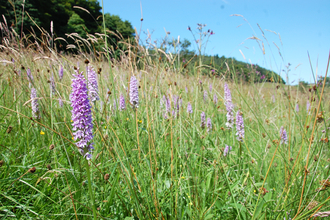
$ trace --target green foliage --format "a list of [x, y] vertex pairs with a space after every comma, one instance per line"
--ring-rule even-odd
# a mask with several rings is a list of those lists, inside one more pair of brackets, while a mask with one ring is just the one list
[[323, 85], [324, 79], [326, 80], [325, 85], [326, 87], [330, 87], [330, 77], [326, 77], [326, 79], [324, 76], [320, 76], [318, 82], [318, 84]]
[[126, 20], [127, 21], [122, 21], [120, 17], [116, 15], [111, 15], [107, 12], [104, 16], [105, 20], [105, 24], [106, 30], [108, 37], [108, 45], [113, 48], [115, 52], [114, 56], [119, 56], [120, 54], [119, 50], [120, 51], [125, 51], [128, 45], [123, 42], [125, 42], [134, 45], [134, 34], [135, 32], [130, 22]]
[[86, 33], [90, 32], [89, 31], [86, 26], [84, 21], [78, 14], [74, 13], [73, 13], [71, 17], [69, 18], [67, 26], [67, 31], [70, 33], [77, 33], [82, 37], [86, 37]]
[[134, 34], [134, 30], [130, 22], [126, 20], [126, 21], [123, 22], [119, 16], [115, 15], [111, 15], [108, 13], [107, 13], [104, 15], [105, 19], [105, 23], [106, 29], [114, 33], [115, 34], [119, 34], [119, 32], [123, 39], [126, 39], [132, 37]]
[[[78, 33], [81, 37], [85, 38], [87, 33], [92, 34], [97, 33], [95, 32], [103, 33], [101, 6], [97, 0], [51, 0], [47, 1], [41, 0], [26, 0], [24, 6], [24, 15], [23, 12], [23, 0], [17, 0], [15, 1], [2, 1], [0, 8], [0, 15], [4, 15], [7, 21], [8, 26], [13, 26], [16, 32], [20, 37], [22, 24], [22, 16], [23, 18], [23, 32], [27, 34], [30, 33], [36, 33], [38, 38], [40, 36], [40, 32], [36, 25], [37, 25], [50, 34], [50, 24], [52, 20], [55, 37], [62, 37], [66, 39], [66, 34], [74, 33]], [[134, 30], [130, 22], [121, 20], [119, 16], [107, 14], [105, 14], [105, 23], [107, 29], [116, 33], [116, 34], [121, 33], [123, 39], [126, 39], [134, 37]], [[116, 44], [120, 39], [107, 32], [110, 45], [117, 46]], [[31, 19], [27, 16], [27, 12], [30, 15]], [[61, 42], [62, 45], [65, 42]]]

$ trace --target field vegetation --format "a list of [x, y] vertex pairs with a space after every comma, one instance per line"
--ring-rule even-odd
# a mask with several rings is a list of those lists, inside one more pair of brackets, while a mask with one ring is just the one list
[[[141, 45], [137, 30], [133, 36], [124, 37], [118, 34], [116, 41], [121, 47], [111, 43], [107, 32], [82, 36], [77, 33], [69, 34], [65, 51], [52, 33], [40, 28], [41, 34], [21, 34], [2, 21], [0, 90], [0, 216], [4, 219], [214, 219], [311, 219], [329, 216], [329, 131], [329, 94], [327, 75], [312, 85], [302, 83], [296, 86], [287, 85], [280, 75], [289, 76], [292, 67], [288, 63], [285, 71], [279, 74], [251, 64], [239, 63], [234, 60], [188, 52], [180, 57], [179, 52], [152, 45]], [[311, 74], [315, 77], [314, 68], [311, 64]], [[168, 41], [175, 48], [176, 43]]]

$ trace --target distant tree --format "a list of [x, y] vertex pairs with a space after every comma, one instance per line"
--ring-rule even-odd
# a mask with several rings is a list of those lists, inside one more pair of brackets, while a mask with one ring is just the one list
[[82, 37], [86, 37], [86, 33], [90, 32], [89, 31], [85, 24], [85, 22], [78, 14], [74, 13], [73, 13], [71, 17], [69, 19], [67, 25], [67, 31], [70, 33], [77, 33]]
[[[112, 43], [116, 42], [122, 37], [123, 39], [127, 39], [133, 37], [135, 32], [130, 22], [126, 20], [127, 21], [122, 21], [120, 17], [116, 15], [111, 15], [108, 13], [107, 13], [104, 15], [105, 19], [105, 25], [106, 29], [114, 33], [114, 35], [109, 35], [112, 42]], [[116, 36], [115, 35], [118, 35], [118, 37]], [[120, 35], [118, 33], [119, 31]]]
[[[330, 87], [330, 77], [326, 77], [325, 87], [326, 85], [326, 87]], [[321, 76], [320, 75], [318, 82], [318, 84], [322, 85], [325, 77]]]
[[[120, 42], [125, 42], [129, 41], [130, 44], [134, 44], [134, 39], [133, 41], [135, 31], [134, 30], [130, 22], [126, 20], [126, 21], [121, 20], [120, 16], [115, 15], [111, 15], [108, 13], [104, 14], [105, 20], [105, 25], [108, 38], [108, 46], [113, 48], [116, 52], [114, 53], [115, 57], [119, 55], [119, 51], [124, 51], [127, 49], [127, 45]], [[100, 27], [102, 29], [103, 27], [104, 26]]]

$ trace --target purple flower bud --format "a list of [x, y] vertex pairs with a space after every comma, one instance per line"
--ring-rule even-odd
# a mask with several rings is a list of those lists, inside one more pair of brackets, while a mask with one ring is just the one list
[[130, 103], [132, 104], [133, 108], [133, 109], [138, 108], [139, 102], [138, 87], [138, 83], [136, 77], [133, 75], [132, 74], [130, 81], [130, 94], [129, 92], [130, 98]]
[[56, 95], [56, 90], [54, 77], [52, 76], [50, 79], [50, 84], [52, 95]]
[[295, 107], [296, 112], [299, 112], [299, 107], [298, 102]]
[[218, 98], [216, 94], [215, 93], [213, 97], [213, 101], [216, 105], [218, 101]]
[[227, 145], [225, 145], [225, 147], [223, 155], [226, 156], [227, 156], [232, 149], [232, 147]]
[[272, 102], [275, 103], [275, 97], [276, 96], [272, 95]]
[[87, 67], [88, 86], [89, 97], [91, 101], [91, 102], [95, 102], [95, 101], [99, 100], [99, 93], [98, 89], [97, 76], [95, 71], [89, 64]]
[[123, 95], [121, 93], [119, 103], [119, 108], [121, 111], [126, 109], [125, 99]]
[[206, 124], [205, 116], [205, 112], [202, 112], [201, 115], [201, 128], [204, 129]]
[[34, 78], [33, 77], [32, 73], [31, 75], [31, 70], [28, 68], [26, 72], [27, 72], [28, 79], [30, 83], [33, 83]]
[[205, 103], [207, 100], [208, 94], [206, 90], [205, 90], [203, 95], [203, 99]]
[[287, 144], [288, 144], [287, 133], [283, 126], [281, 126], [280, 130], [281, 144], [284, 144], [282, 143]]
[[310, 114], [310, 103], [311, 102], [307, 101], [306, 106], [307, 113]]
[[212, 92], [212, 84], [209, 84], [209, 91]]
[[237, 111], [236, 118], [236, 128], [237, 134], [236, 132], [237, 138], [237, 139], [239, 142], [243, 142], [244, 136], [244, 125], [243, 118], [240, 111]]
[[93, 136], [93, 132], [92, 115], [90, 103], [88, 97], [88, 92], [86, 82], [82, 72], [80, 74], [78, 69], [75, 73], [77, 74], [73, 75], [72, 84], [72, 91], [70, 95], [70, 98], [72, 110], [72, 121], [73, 131], [74, 140], [77, 141], [76, 145], [79, 149], [80, 153], [87, 159], [91, 159], [91, 153], [93, 149], [93, 141], [92, 143]]
[[32, 114], [33, 118], [38, 119], [40, 119], [40, 114], [38, 100], [36, 90], [37, 89], [33, 88], [31, 90], [31, 98], [32, 102], [31, 100]]
[[63, 105], [63, 102], [60, 96], [59, 101], [59, 105], [62, 109]]
[[190, 103], [191, 102], [188, 102], [187, 107], [187, 112], [190, 114], [194, 113], [193, 112], [192, 107]]
[[231, 93], [229, 89], [227, 84], [225, 84], [224, 87], [224, 96], [227, 113], [226, 115], [227, 117], [227, 121], [226, 126], [229, 128], [233, 128], [234, 121], [233, 108], [234, 108], [232, 102]]
[[210, 118], [207, 118], [207, 132], [210, 132], [212, 129], [212, 123]]
[[63, 77], [63, 73], [64, 71], [63, 66], [60, 66], [59, 71], [59, 78], [61, 81]]
[[171, 112], [171, 102], [169, 98], [169, 97], [164, 96], [165, 100], [166, 112], [169, 113]]
[[188, 88], [186, 86], [185, 89], [186, 93], [188, 93]]

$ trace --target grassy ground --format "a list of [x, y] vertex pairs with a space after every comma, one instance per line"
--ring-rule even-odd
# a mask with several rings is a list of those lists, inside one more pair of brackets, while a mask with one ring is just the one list
[[[68, 56], [46, 52], [35, 52], [7, 47], [1, 54], [0, 98], [0, 217], [11, 219], [93, 219], [93, 196], [95, 201], [97, 219], [281, 219], [286, 218], [307, 219], [314, 213], [329, 210], [329, 145], [328, 140], [329, 92], [322, 90], [322, 85], [310, 91], [273, 83], [252, 84], [231, 82], [222, 77], [199, 76], [197, 67], [194, 73], [180, 73], [174, 68], [168, 68], [171, 62], [152, 61], [147, 57], [141, 58], [144, 63], [142, 70], [137, 71], [129, 56], [123, 56], [121, 62], [113, 61], [111, 67], [107, 61], [87, 54]], [[86, 75], [86, 57], [97, 72], [100, 100], [92, 104], [94, 153], [87, 170], [85, 165], [86, 161], [79, 153], [73, 139], [70, 100], [72, 74], [76, 65]], [[243, 143], [236, 139], [236, 127], [227, 128], [226, 108], [224, 98], [224, 83], [230, 87], [235, 116], [238, 110], [243, 114], [245, 135]], [[129, 102], [129, 79], [134, 74], [139, 82], [139, 107], [134, 111]], [[41, 119], [32, 118], [31, 88], [36, 88]], [[202, 112], [212, 120], [212, 128], [208, 131], [200, 126]], [[126, 99], [126, 110], [120, 111], [113, 105], [121, 93]], [[173, 102], [176, 96], [183, 100], [175, 117], [172, 112], [175, 108]], [[171, 101], [170, 112], [164, 117], [166, 110], [163, 100], [164, 95]], [[281, 142], [281, 125], [287, 131], [288, 139], [287, 144]], [[58, 74], [60, 66], [64, 66], [64, 76], [61, 80]], [[225, 157], [224, 150], [227, 144], [233, 149]], [[187, 102], [192, 104], [193, 114], [187, 112]], [[311, 104], [310, 112], [305, 108], [308, 100]], [[51, 88], [53, 75], [55, 85], [54, 94]], [[31, 70], [33, 81], [27, 75], [27, 69]], [[219, 98], [217, 104], [213, 100], [214, 94]], [[64, 102], [62, 107], [59, 103], [60, 98]], [[91, 186], [92, 195], [87, 187]], [[87, 176], [90, 169], [91, 178]], [[295, 108], [298, 103], [299, 111]]]

